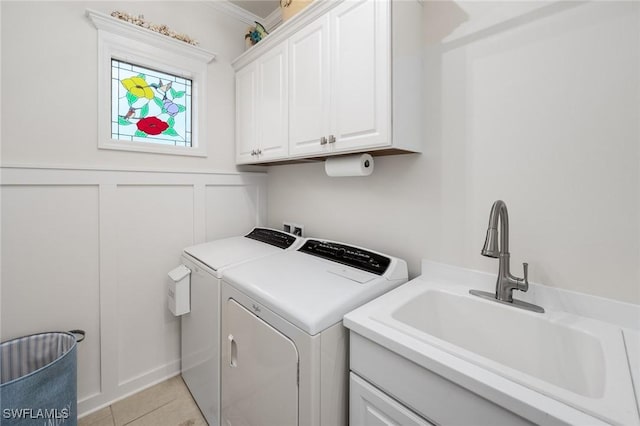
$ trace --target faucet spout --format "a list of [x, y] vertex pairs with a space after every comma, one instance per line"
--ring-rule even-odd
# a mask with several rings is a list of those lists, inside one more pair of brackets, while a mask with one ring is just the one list
[[529, 287], [528, 278], [528, 264], [523, 262], [524, 278], [514, 277], [510, 272], [509, 231], [508, 213], [505, 202], [501, 200], [496, 200], [493, 205], [490, 213], [489, 222], [484, 245], [480, 253], [485, 256], [499, 259], [499, 267], [495, 293], [477, 290], [469, 290], [470, 294], [504, 304], [540, 313], [545, 313], [542, 307], [518, 300], [513, 300], [513, 290], [527, 291]]
[[[501, 200], [497, 200], [493, 205], [490, 214], [488, 227], [484, 246], [481, 252], [482, 255], [487, 257], [498, 258], [501, 252], [509, 253], [509, 235], [508, 214], [506, 204]], [[500, 246], [498, 246], [498, 235], [500, 235]], [[500, 222], [500, 233], [498, 233], [498, 225]]]
[[525, 278], [520, 278], [513, 276], [510, 272], [509, 231], [509, 224], [507, 207], [505, 202], [501, 200], [496, 200], [493, 205], [490, 214], [488, 227], [485, 242], [481, 254], [485, 256], [499, 259], [499, 267], [495, 297], [498, 301], [513, 302], [513, 290], [528, 291], [528, 264], [525, 268]]

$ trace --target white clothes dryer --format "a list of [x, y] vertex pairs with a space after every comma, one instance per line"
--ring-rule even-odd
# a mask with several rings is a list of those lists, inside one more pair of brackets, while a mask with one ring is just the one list
[[186, 248], [182, 256], [182, 263], [191, 271], [190, 288], [190, 313], [181, 316], [181, 373], [186, 384], [209, 425], [220, 426], [220, 282], [227, 268], [255, 259], [266, 257], [298, 248], [302, 243], [302, 239], [288, 233], [266, 228], [255, 228], [247, 235], [216, 240]]
[[348, 334], [341, 321], [346, 313], [407, 281], [406, 261], [365, 249], [331, 241], [308, 239], [300, 249], [262, 258], [228, 269], [224, 275], [221, 289], [222, 335], [221, 374], [222, 392], [221, 421], [224, 426], [285, 426], [289, 425], [330, 426], [348, 425]]

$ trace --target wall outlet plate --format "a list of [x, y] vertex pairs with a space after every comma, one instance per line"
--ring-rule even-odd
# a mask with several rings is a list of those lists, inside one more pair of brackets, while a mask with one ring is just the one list
[[294, 223], [290, 222], [283, 222], [283, 229], [284, 231], [300, 237], [304, 237], [304, 225]]

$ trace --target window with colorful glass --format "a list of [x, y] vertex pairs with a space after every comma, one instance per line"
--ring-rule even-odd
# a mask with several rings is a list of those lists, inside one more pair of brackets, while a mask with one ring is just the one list
[[112, 139], [186, 147], [192, 147], [192, 80], [132, 64], [112, 58], [112, 108], [111, 116], [112, 128]]

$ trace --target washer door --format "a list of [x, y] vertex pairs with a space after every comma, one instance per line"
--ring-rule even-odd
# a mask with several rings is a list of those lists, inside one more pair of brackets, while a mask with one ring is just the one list
[[293, 426], [298, 424], [298, 352], [292, 341], [232, 299], [227, 299], [226, 313], [223, 319], [222, 358], [222, 426]]

